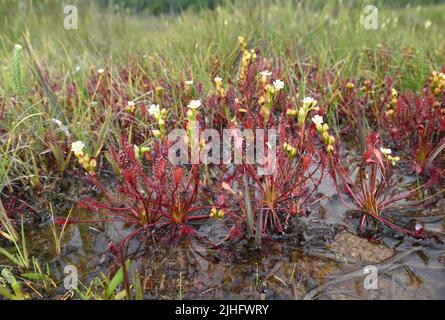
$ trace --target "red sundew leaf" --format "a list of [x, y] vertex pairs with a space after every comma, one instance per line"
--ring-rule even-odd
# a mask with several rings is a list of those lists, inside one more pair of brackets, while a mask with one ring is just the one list
[[367, 142], [368, 148], [375, 148], [377, 143], [378, 137], [375, 132], [373, 132], [371, 131], [368, 136], [367, 138]]
[[413, 161], [412, 166], [413, 169], [417, 174], [421, 174], [423, 170], [422, 171], [422, 166], [417, 163], [418, 162]]
[[55, 217], [54, 221], [56, 225], [64, 225], [67, 221], [67, 219], [65, 218], [59, 217]]
[[312, 160], [310, 156], [305, 156], [303, 160], [303, 169], [306, 170], [308, 169], [311, 164]]
[[234, 224], [234, 225], [231, 229], [229, 233], [229, 237], [234, 240], [235, 240], [239, 239], [242, 235], [243, 234], [243, 230], [241, 226], [238, 224]]
[[184, 172], [182, 168], [177, 168], [176, 170], [175, 168], [174, 175], [174, 182], [176, 186], [177, 187], [182, 180], [184, 175]]
[[378, 161], [381, 167], [384, 168], [384, 166], [382, 154], [379, 149], [374, 149], [374, 154]]
[[190, 226], [183, 225], [182, 227], [181, 225], [180, 233], [179, 233], [181, 237], [184, 237], [189, 235], [193, 233], [193, 231]]
[[431, 186], [437, 185], [441, 181], [443, 174], [441, 170], [437, 168], [433, 167], [434, 168], [429, 168], [427, 169], [429, 178], [426, 184], [426, 185]]
[[216, 202], [218, 206], [223, 207], [225, 205], [226, 199], [225, 195], [219, 195]]
[[229, 184], [226, 182], [222, 182], [222, 188], [231, 193], [236, 195], [236, 194]]
[[158, 180], [161, 180], [163, 175], [165, 171], [165, 160], [163, 159], [159, 161], [157, 169], [157, 176]]
[[394, 127], [390, 129], [390, 134], [391, 138], [395, 143], [399, 138], [400, 140], [400, 137], [399, 130], [396, 128]]
[[54, 220], [55, 224], [58, 225], [66, 225], [79, 224], [83, 223], [82, 221], [78, 221], [72, 218], [68, 219], [64, 217], [55, 217]]
[[371, 158], [373, 154], [373, 148], [370, 148], [366, 149], [363, 155], [363, 163], [367, 163]]
[[421, 108], [421, 104], [422, 102], [420, 98], [421, 97], [415, 96], [411, 98], [413, 99], [411, 100], [414, 100], [414, 103], [417, 110], [419, 110]]
[[[238, 132], [236, 128], [231, 128], [230, 130], [232, 135], [234, 138], [234, 147], [239, 154], [242, 154], [243, 140], [243, 138], [239, 136]], [[247, 124], [246, 127], [247, 129]]]
[[141, 112], [142, 115], [144, 119], [147, 119], [148, 118], [148, 114], [146, 105], [144, 104], [142, 104], [140, 108]]
[[[445, 116], [443, 116], [440, 120], [439, 127], [440, 131], [445, 131]], [[445, 103], [444, 104], [445, 106]]]
[[392, 82], [393, 82], [391, 77], [389, 75], [386, 79], [386, 87], [388, 88], [388, 92], [392, 86]]
[[87, 210], [90, 211], [95, 212], [100, 211], [98, 210], [102, 208], [102, 205], [99, 203], [91, 199], [87, 198], [79, 202], [76, 207], [79, 209]]
[[116, 256], [119, 254], [120, 250], [120, 245], [117, 245], [112, 242], [110, 242], [108, 246], [108, 251], [112, 254]]

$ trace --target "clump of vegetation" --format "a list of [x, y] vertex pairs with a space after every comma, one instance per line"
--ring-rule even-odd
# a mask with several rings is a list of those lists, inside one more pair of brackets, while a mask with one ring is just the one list
[[[351, 207], [362, 214], [360, 221], [360, 229], [363, 234], [370, 217], [399, 232], [410, 235], [417, 238], [423, 238], [425, 235], [425, 231], [422, 225], [416, 225], [414, 230], [409, 230], [403, 227], [397, 225], [383, 217], [383, 213], [393, 204], [409, 197], [415, 190], [400, 195], [390, 196], [393, 183], [392, 168], [400, 161], [400, 157], [392, 155], [391, 149], [382, 147], [382, 143], [375, 133], [370, 133], [367, 140], [366, 150], [364, 151], [362, 160], [357, 169], [357, 183], [352, 179], [350, 174], [342, 167], [340, 159], [334, 159], [332, 163], [333, 168], [332, 176], [338, 189], [341, 188], [345, 189], [347, 194], [352, 198], [356, 207]], [[337, 193], [341, 196], [342, 192]]]
[[[121, 183], [117, 190], [121, 196], [107, 189], [100, 180], [96, 173], [88, 169], [86, 170], [92, 182], [102, 193], [105, 203], [98, 202], [92, 199], [86, 199], [79, 203], [79, 208], [104, 216], [96, 221], [119, 221], [134, 225], [138, 228], [125, 238], [122, 243], [127, 243], [131, 238], [139, 233], [169, 229], [168, 234], [164, 236], [170, 240], [174, 240], [181, 236], [192, 234], [199, 235], [188, 223], [195, 221], [209, 218], [209, 212], [212, 207], [208, 205], [210, 196], [202, 193], [199, 177], [200, 173], [197, 165], [191, 165], [187, 174], [182, 166], [173, 166], [169, 161], [166, 155], [168, 151], [168, 145], [159, 145], [151, 150], [129, 146], [125, 139], [122, 139], [122, 149], [118, 154], [113, 148], [111, 152], [121, 178]], [[71, 219], [67, 223], [92, 222], [92, 220], [82, 221]], [[59, 219], [58, 223], [66, 223], [64, 219]]]

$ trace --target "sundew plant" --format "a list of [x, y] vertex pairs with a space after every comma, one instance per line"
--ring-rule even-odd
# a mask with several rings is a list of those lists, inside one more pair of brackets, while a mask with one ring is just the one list
[[[373, 5], [359, 1], [156, 1], [61, 1], [3, 0], [0, 9], [0, 299], [120, 300], [125, 299], [344, 299], [443, 299], [444, 238], [445, 136], [445, 46], [443, 35], [445, 4], [439, 1], [378, 1]], [[378, 289], [362, 279], [373, 266], [385, 274]], [[398, 276], [397, 290], [389, 288], [387, 278]]]

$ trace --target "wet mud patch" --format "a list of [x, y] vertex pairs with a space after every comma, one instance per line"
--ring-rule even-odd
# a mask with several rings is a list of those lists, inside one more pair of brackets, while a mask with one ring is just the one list
[[[432, 241], [420, 241], [398, 235], [388, 230], [383, 230], [382, 237], [372, 242], [356, 235], [357, 219], [347, 213], [347, 209], [336, 196], [327, 196], [312, 208], [308, 217], [300, 217], [291, 224], [283, 235], [277, 235], [263, 241], [261, 248], [244, 239], [236, 241], [227, 240], [215, 248], [195, 238], [187, 237], [175, 242], [157, 241], [146, 234], [130, 241], [127, 252], [132, 261], [130, 275], [137, 269], [144, 277], [144, 298], [151, 299], [362, 299], [445, 299], [445, 288], [441, 281], [445, 276], [444, 247]], [[26, 199], [40, 211], [25, 224], [30, 252], [44, 262], [48, 262], [56, 279], [61, 280], [64, 276], [63, 270], [66, 265], [75, 265], [78, 269], [80, 281], [86, 285], [102, 273], [111, 274], [116, 271], [116, 260], [109, 250], [110, 243], [117, 243], [135, 229], [122, 223], [101, 223], [68, 225], [65, 235], [60, 256], [54, 255], [54, 242], [51, 237], [51, 215], [47, 205], [50, 201], [56, 216], [66, 216], [77, 202], [86, 197], [100, 198], [99, 194], [84, 178], [72, 178], [67, 182], [63, 180], [55, 181], [51, 191], [28, 195]], [[414, 219], [425, 219], [425, 225], [431, 230], [442, 233], [444, 227], [441, 212], [442, 200], [433, 203], [430, 208], [412, 210], [408, 215], [396, 217], [403, 223], [408, 223]], [[363, 269], [368, 266], [382, 265], [413, 248], [419, 248], [379, 271], [378, 288], [369, 290], [363, 286], [367, 275]], [[216, 243], [224, 239], [229, 229], [225, 224], [202, 223], [196, 227], [198, 231]], [[60, 286], [51, 298], [59, 298], [67, 292]], [[328, 195], [332, 186], [322, 184], [320, 191]], [[73, 209], [73, 216], [82, 216], [86, 213]], [[110, 178], [107, 183], [114, 184], [115, 180]], [[8, 265], [4, 258], [0, 263]]]

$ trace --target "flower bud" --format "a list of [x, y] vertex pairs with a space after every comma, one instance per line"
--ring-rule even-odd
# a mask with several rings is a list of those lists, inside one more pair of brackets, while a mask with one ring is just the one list
[[92, 159], [90, 162], [90, 167], [91, 171], [94, 171], [96, 169], [97, 163], [96, 159]]
[[332, 153], [334, 150], [334, 149], [333, 145], [328, 145], [326, 148], [326, 150], [328, 153]]
[[161, 137], [161, 133], [160, 130], [155, 129], [151, 131], [153, 132], [151, 133], [155, 136], [153, 137], [159, 138]]

